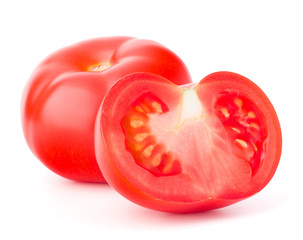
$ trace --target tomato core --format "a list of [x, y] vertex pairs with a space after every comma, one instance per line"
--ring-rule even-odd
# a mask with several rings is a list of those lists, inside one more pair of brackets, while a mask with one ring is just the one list
[[204, 115], [202, 106], [200, 100], [194, 87], [190, 88], [185, 88], [183, 92], [182, 103], [181, 103], [179, 119], [177, 123], [176, 130], [180, 129], [186, 122], [193, 121], [203, 118], [203, 114]]

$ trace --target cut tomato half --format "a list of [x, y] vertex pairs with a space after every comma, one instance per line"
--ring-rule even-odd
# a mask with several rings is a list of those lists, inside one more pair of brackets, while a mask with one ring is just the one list
[[[132, 201], [145, 207], [157, 210], [171, 212], [189, 212], [207, 210], [226, 206], [248, 197], [260, 191], [272, 178], [280, 160], [282, 142], [281, 131], [278, 118], [272, 105], [261, 89], [248, 79], [238, 74], [227, 72], [217, 72], [205, 77], [200, 83], [182, 86], [178, 86], [160, 76], [144, 73], [131, 74], [119, 80], [108, 93], [103, 102], [98, 114], [95, 129], [96, 155], [101, 169], [107, 181], [121, 194]], [[107, 160], [101, 156], [103, 152], [107, 152]]]

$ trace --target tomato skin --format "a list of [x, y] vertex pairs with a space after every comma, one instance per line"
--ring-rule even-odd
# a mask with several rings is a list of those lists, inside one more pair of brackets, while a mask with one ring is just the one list
[[[28, 145], [33, 153], [52, 171], [65, 178], [78, 181], [93, 182], [106, 182], [97, 164], [94, 151], [94, 125], [96, 114], [105, 94], [118, 79], [127, 74], [134, 72], [149, 72], [161, 75], [178, 84], [190, 83], [191, 79], [187, 69], [181, 59], [168, 49], [157, 42], [126, 37], [109, 37], [87, 40], [62, 49], [52, 54], [38, 65], [29, 80], [23, 92], [21, 108], [21, 116], [24, 135]], [[97, 64], [105, 65], [104, 69], [99, 69]], [[95, 66], [97, 69], [92, 70]]]
[[[243, 76], [228, 72], [218, 72], [209, 75], [196, 85], [197, 91], [204, 104], [206, 113], [212, 113], [214, 104], [213, 97], [217, 93], [230, 89], [237, 91], [250, 98], [253, 96], [256, 109], [260, 110], [265, 117], [264, 124], [268, 129], [267, 148], [266, 153], [255, 173], [250, 174], [246, 185], [239, 185], [235, 191], [224, 191], [207, 196], [189, 191], [189, 195], [202, 196], [191, 200], [191, 196], [182, 196], [191, 185], [182, 185], [186, 178], [175, 176], [154, 176], [140, 166], [134, 163], [133, 153], [124, 146], [126, 140], [125, 131], [120, 125], [123, 114], [129, 111], [125, 109], [134, 101], [139, 92], [150, 91], [167, 104], [172, 111], [180, 100], [179, 89], [190, 86], [177, 86], [162, 77], [144, 73], [131, 74], [119, 80], [106, 95], [97, 115], [95, 126], [95, 145], [97, 161], [106, 179], [110, 185], [126, 198], [144, 207], [165, 212], [183, 213], [203, 211], [224, 207], [235, 203], [256, 194], [266, 186], [273, 176], [279, 163], [282, 145], [282, 138], [280, 126], [275, 110], [268, 99], [259, 87]], [[182, 193], [178, 196], [171, 192], [171, 196], [166, 194], [167, 189], [178, 189]], [[198, 181], [196, 186], [206, 184]], [[184, 143], [188, 137], [184, 136]], [[196, 179], [192, 175], [190, 179]], [[156, 185], [157, 180], [160, 184]], [[106, 158], [103, 157], [106, 152]]]

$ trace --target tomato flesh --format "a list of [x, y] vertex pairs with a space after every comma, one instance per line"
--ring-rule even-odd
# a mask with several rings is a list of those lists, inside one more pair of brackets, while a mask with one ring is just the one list
[[[261, 190], [271, 178], [278, 164], [281, 151], [281, 137], [280, 128], [277, 118], [269, 101], [261, 90], [248, 80], [241, 76], [227, 73], [217, 73], [217, 77], [225, 76], [226, 80], [218, 81], [214, 80], [210, 81], [206, 80], [191, 86], [177, 86], [158, 76], [136, 73], [121, 79], [111, 90], [105, 98], [97, 119], [95, 131], [96, 136], [96, 144], [104, 144], [107, 149], [108, 161], [100, 161], [97, 154], [99, 164], [109, 183], [127, 198], [143, 206], [163, 211], [176, 212], [200, 211], [225, 206], [250, 196]], [[232, 76], [236, 81], [228, 80]]]

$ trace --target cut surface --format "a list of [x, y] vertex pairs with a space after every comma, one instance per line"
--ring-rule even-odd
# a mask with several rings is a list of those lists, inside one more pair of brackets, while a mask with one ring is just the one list
[[203, 99], [200, 99], [196, 88], [182, 90], [182, 100], [174, 111], [170, 110], [167, 105], [152, 92], [143, 93], [129, 104], [121, 123], [125, 138], [125, 147], [131, 154], [136, 164], [157, 177], [161, 177], [177, 175], [185, 175], [191, 178], [200, 179], [195, 187], [202, 194], [212, 197], [216, 197], [224, 192], [236, 189], [243, 189], [258, 169], [266, 150], [266, 128], [264, 118], [260, 112], [253, 106], [253, 102], [235, 91], [224, 91], [214, 95], [213, 100], [212, 112], [207, 112], [203, 106]]
[[260, 89], [250, 81], [242, 76], [233, 73], [222, 72], [209, 75], [198, 84], [179, 87], [158, 76], [142, 73], [138, 73], [127, 76], [117, 82], [110, 91], [103, 103], [101, 115], [101, 136], [98, 142], [104, 141], [110, 159], [99, 164], [110, 184], [119, 192], [127, 198], [137, 203], [150, 208], [176, 212], [204, 210], [226, 206], [248, 197], [260, 191], [271, 179], [278, 165], [281, 152], [281, 133], [278, 119], [272, 106], [268, 99]]

